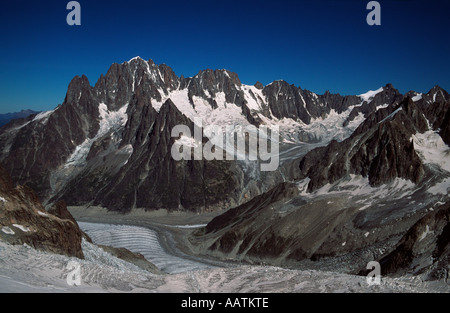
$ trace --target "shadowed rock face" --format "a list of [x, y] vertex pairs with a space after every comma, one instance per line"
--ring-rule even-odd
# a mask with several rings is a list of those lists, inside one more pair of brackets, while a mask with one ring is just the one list
[[0, 168], [0, 195], [2, 199], [0, 202], [0, 239], [10, 243], [19, 245], [26, 244], [37, 249], [79, 258], [84, 258], [81, 247], [82, 233], [77, 224], [65, 207], [63, 203], [58, 204], [54, 211], [58, 213], [59, 216], [51, 214], [45, 211], [37, 196], [30, 188], [23, 186], [13, 187], [9, 177], [3, 168]]
[[448, 145], [450, 145], [450, 111], [448, 108], [448, 103], [450, 100], [450, 95], [444, 90], [438, 86], [434, 86], [427, 94], [422, 96], [422, 100], [418, 101], [418, 105], [431, 125], [433, 129], [438, 130], [444, 142]]
[[[311, 179], [308, 186], [308, 191], [314, 191], [328, 183], [332, 183], [351, 174], [360, 175], [368, 178], [372, 186], [377, 186], [392, 181], [395, 177], [407, 179], [418, 184], [424, 176], [424, 171], [422, 162], [415, 151], [411, 136], [417, 132], [422, 133], [428, 130], [428, 126], [426, 116], [417, 104], [407, 97], [399, 106], [379, 110], [367, 118], [349, 138], [340, 143], [333, 141], [326, 147], [316, 149], [308, 153], [300, 162], [301, 179], [307, 177]], [[436, 114], [445, 116], [448, 110], [448, 105], [442, 107]]]
[[268, 106], [275, 117], [280, 119], [285, 118], [299, 119], [308, 125], [313, 118], [325, 117], [333, 109], [338, 113], [342, 113], [350, 107], [361, 103], [361, 99], [356, 96], [342, 96], [338, 94], [332, 94], [327, 91], [324, 95], [317, 95], [309, 91], [290, 85], [284, 81], [277, 81], [263, 88], [262, 92], [267, 98]]
[[[435, 280], [446, 279], [449, 268], [449, 203], [424, 212], [415, 212], [411, 209], [404, 215], [392, 214], [396, 210], [401, 210], [398, 202], [386, 199], [367, 211], [360, 211], [357, 202], [360, 198], [335, 195], [312, 200], [303, 198], [295, 184], [282, 184], [256, 198], [215, 218], [203, 229], [193, 233], [190, 240], [193, 245], [202, 247], [201, 253], [217, 257], [244, 260], [252, 262], [296, 267], [301, 261], [312, 260], [308, 265], [323, 269], [327, 265], [332, 270], [346, 271], [366, 275], [366, 270], [358, 271], [370, 261], [380, 260], [383, 275], [412, 273], [417, 274], [426, 274], [427, 279]], [[370, 225], [357, 225], [363, 214], [370, 215]], [[380, 205], [393, 207], [388, 212], [384, 212]]]
[[425, 273], [431, 279], [448, 279], [450, 267], [450, 201], [423, 217], [409, 229], [392, 252], [387, 255], [380, 260], [382, 275], [393, 274], [399, 275], [407, 273], [421, 274]]
[[114, 155], [108, 153], [110, 137], [108, 136], [97, 146], [93, 146], [88, 157], [93, 163], [103, 164], [93, 170], [88, 168], [77, 177], [76, 183], [69, 184], [56, 198], [60, 196], [70, 203], [79, 203], [83, 201], [92, 201], [113, 210], [128, 211], [135, 207], [151, 209], [165, 208], [170, 209], [176, 209], [199, 210], [235, 204], [239, 194], [237, 187], [240, 183], [235, 176], [240, 174], [238, 168], [227, 162], [185, 161], [174, 161], [171, 155], [171, 148], [176, 138], [171, 138], [171, 131], [174, 126], [180, 124], [189, 126], [193, 130], [193, 123], [180, 113], [170, 99], [156, 112], [150, 105], [137, 102], [130, 114], [130, 119], [123, 133], [122, 146], [131, 145], [134, 151], [124, 166], [117, 171], [108, 171], [108, 166], [114, 165]]
[[233, 103], [240, 107], [245, 103], [244, 95], [242, 91], [238, 89], [241, 85], [241, 83], [236, 73], [233, 73], [226, 70], [216, 70], [214, 71], [209, 69], [201, 71], [192, 79], [187, 79], [188, 91], [189, 99], [192, 101], [193, 96], [201, 97], [206, 99], [213, 109], [218, 107], [217, 103], [214, 99], [219, 92], [224, 92], [226, 103]]
[[391, 106], [400, 103], [405, 97], [396, 89], [390, 84], [386, 84], [388, 85], [384, 86], [382, 91], [378, 93], [369, 101], [364, 101], [361, 106], [357, 106], [353, 109], [344, 125], [345, 126], [359, 114], [362, 113], [366, 118], [372, 113], [377, 111], [377, 107]]
[[80, 77], [76, 76], [70, 84], [64, 103], [45, 119], [45, 123], [40, 121], [26, 123], [21, 126], [6, 125], [1, 135], [0, 141], [8, 147], [2, 146], [3, 157], [2, 162], [13, 179], [20, 184], [26, 184], [38, 193], [41, 198], [46, 198], [51, 190], [50, 176], [52, 171], [65, 162], [75, 149], [79, 145], [87, 138], [92, 138], [98, 130], [99, 126], [98, 119], [99, 113], [95, 103], [94, 92], [86, 76]]

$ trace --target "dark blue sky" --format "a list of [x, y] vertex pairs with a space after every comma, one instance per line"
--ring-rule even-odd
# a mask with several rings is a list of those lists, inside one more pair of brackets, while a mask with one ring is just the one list
[[174, 69], [176, 75], [193, 76], [201, 69], [227, 69], [237, 73], [243, 83], [250, 84], [260, 81], [264, 84], [280, 79], [320, 94], [327, 90], [345, 95], [363, 93], [391, 83], [403, 93], [412, 90], [426, 92], [437, 84], [450, 92], [449, 0], [423, 1], [405, 0], [381, 1], [381, 26], [368, 26], [366, 22], [368, 0], [319, 1], [209, 0], [171, 1], [133, 0], [121, 1], [81, 0], [81, 26], [68, 26], [66, 22], [68, 0], [50, 1], [14, 1], [2, 2], [0, 17], [1, 40], [0, 59], [0, 113], [18, 111], [22, 109], [49, 110], [63, 102], [69, 81], [76, 75], [87, 75], [92, 85], [114, 62], [121, 63], [139, 55], [145, 59], [151, 58], [158, 64], [165, 63]]

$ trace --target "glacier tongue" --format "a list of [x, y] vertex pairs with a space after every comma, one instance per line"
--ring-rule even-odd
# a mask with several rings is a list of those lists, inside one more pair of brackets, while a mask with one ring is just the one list
[[[292, 270], [269, 266], [258, 266], [238, 265], [228, 268], [215, 268], [168, 275], [156, 275], [142, 270], [131, 264], [118, 259], [96, 246], [84, 241], [83, 248], [86, 259], [82, 260], [35, 250], [27, 246], [11, 246], [0, 241], [0, 292], [7, 293], [20, 293], [24, 292], [45, 293], [120, 293], [128, 292], [139, 293], [157, 292], [200, 293], [212, 292], [217, 293], [234, 293], [321, 292], [404, 292], [445, 291], [440, 287], [427, 282], [418, 281], [412, 277], [392, 278], [384, 277], [381, 286], [371, 286], [367, 284], [366, 277], [337, 273], [313, 270]], [[75, 261], [81, 265], [81, 286], [69, 286], [66, 279], [70, 273], [69, 263]]]
[[151, 229], [134, 226], [118, 225], [96, 224], [79, 222], [80, 228], [88, 234], [96, 244], [105, 245], [120, 248], [126, 248], [133, 252], [142, 254], [146, 259], [154, 264], [161, 270], [168, 273], [177, 273], [195, 270], [209, 268], [212, 267], [206, 264], [185, 259], [171, 255], [164, 251], [159, 243], [157, 233]]

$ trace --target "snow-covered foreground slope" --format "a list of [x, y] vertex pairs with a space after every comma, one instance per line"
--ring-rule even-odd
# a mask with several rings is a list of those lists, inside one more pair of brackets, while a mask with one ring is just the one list
[[[39, 251], [25, 245], [21, 246], [13, 246], [0, 242], [0, 292], [100, 292], [131, 291], [136, 288], [133, 284], [139, 283], [140, 278], [147, 277], [147, 279], [158, 276], [146, 272], [131, 264], [114, 257], [98, 247], [83, 240], [82, 248], [85, 255], [85, 260], [58, 255]], [[79, 263], [81, 271], [81, 286], [70, 286], [67, 282], [67, 277], [73, 269], [68, 264], [73, 261]]]
[[[248, 293], [252, 292], [273, 293], [308, 292], [437, 292], [446, 290], [435, 285], [411, 278], [394, 279], [382, 278], [381, 285], [368, 286], [365, 277], [311, 270], [291, 270], [274, 267], [256, 266], [238, 266], [226, 268], [216, 268], [185, 272], [176, 274], [158, 275], [141, 270], [135, 266], [114, 257], [96, 246], [83, 241], [83, 249], [86, 259], [82, 260], [49, 253], [41, 252], [27, 246], [13, 246], [0, 242], [0, 292], [67, 293], [89, 293], [118, 292], [149, 293], [159, 292], [190, 293], [195, 292], [204, 293], [208, 292], [219, 293]], [[79, 262], [81, 273], [81, 286], [68, 286], [67, 277], [73, 269], [68, 266], [71, 261]]]

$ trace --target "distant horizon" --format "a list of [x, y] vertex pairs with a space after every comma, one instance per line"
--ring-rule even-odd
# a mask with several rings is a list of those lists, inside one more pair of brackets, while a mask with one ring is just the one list
[[368, 1], [346, 0], [339, 1], [319, 0], [281, 0], [276, 2], [265, 0], [229, 0], [222, 2], [199, 0], [188, 2], [176, 0], [169, 3], [150, 0], [79, 0], [81, 7], [81, 26], [68, 26], [66, 18], [70, 11], [65, 7], [69, 1], [53, 0], [42, 2], [21, 0], [3, 4], [0, 14], [1, 39], [4, 47], [0, 52], [0, 113], [13, 113], [25, 109], [48, 111], [63, 103], [70, 81], [76, 76], [87, 76], [92, 86], [115, 62], [120, 64], [138, 56], [146, 60], [152, 59], [156, 64], [168, 64], [178, 76], [192, 77], [204, 69], [225, 69], [237, 74], [243, 84], [254, 85], [258, 80], [265, 86], [279, 79], [317, 94], [324, 94], [327, 90], [334, 94], [357, 95], [391, 84], [403, 94], [412, 91], [426, 93], [436, 85], [450, 91], [450, 43], [447, 39], [450, 26], [450, 2], [445, 0], [379, 1], [381, 8], [381, 26], [369, 26], [366, 21]]
[[39, 113], [43, 111], [37, 111], [25, 108], [15, 112], [0, 112], [1, 115], [13, 114], [25, 112], [34, 112], [31, 114]]

